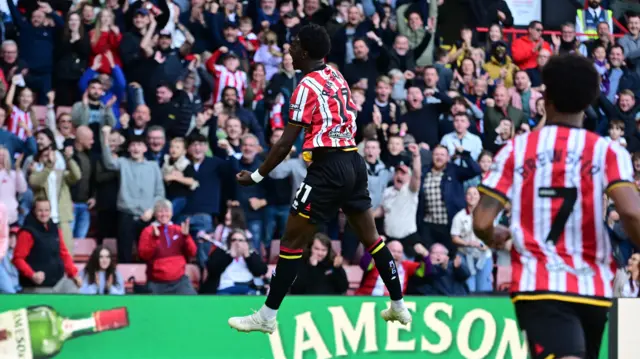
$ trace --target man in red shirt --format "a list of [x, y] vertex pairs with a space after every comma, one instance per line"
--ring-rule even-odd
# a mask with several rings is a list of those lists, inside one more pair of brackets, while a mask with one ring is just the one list
[[512, 276], [511, 293], [520, 327], [526, 334], [532, 358], [555, 358], [560, 359], [597, 358], [613, 295], [612, 282], [615, 272], [611, 243], [603, 219], [603, 194], [612, 199], [626, 232], [636, 245], [640, 244], [640, 198], [633, 180], [633, 170], [629, 153], [615, 142], [609, 142], [594, 133], [583, 129], [584, 111], [599, 95], [600, 78], [589, 59], [573, 54], [553, 57], [543, 69], [547, 123], [542, 129], [521, 135], [508, 142], [494, 158], [494, 164], [485, 176], [479, 189], [483, 196], [473, 214], [473, 224], [476, 235], [489, 244], [503, 244], [508, 236], [506, 228], [500, 226], [494, 231], [494, 219], [507, 203], [511, 201], [511, 219], [510, 228], [513, 241], [511, 253]]
[[367, 187], [367, 168], [363, 158], [357, 152], [355, 138], [357, 109], [351, 98], [351, 92], [342, 74], [322, 61], [330, 51], [331, 43], [329, 36], [323, 27], [313, 24], [302, 27], [292, 44], [290, 52], [295, 68], [302, 70], [304, 77], [292, 94], [289, 121], [280, 139], [272, 148], [263, 164], [253, 173], [242, 171], [237, 176], [239, 183], [246, 186], [258, 183], [289, 154], [292, 146], [303, 128], [305, 129], [303, 149], [307, 161], [314, 159], [293, 201], [284, 236], [281, 241], [279, 260], [271, 281], [270, 291], [265, 304], [257, 313], [248, 316], [229, 318], [230, 327], [244, 332], [257, 331], [268, 333], [275, 331], [277, 310], [296, 277], [304, 248], [310, 243], [317, 232], [317, 224], [321, 224], [334, 217], [338, 210], [342, 209], [359, 238], [373, 258], [380, 275], [390, 294], [391, 306], [381, 312], [382, 319], [407, 324], [411, 321], [411, 315], [404, 304], [398, 271], [391, 253], [377, 232], [371, 208], [371, 201]]
[[[25, 292], [36, 293], [76, 293], [83, 280], [78, 276], [78, 272], [63, 240], [62, 230], [51, 220], [51, 206], [47, 199], [40, 198], [35, 201], [33, 209], [27, 217], [23, 226], [18, 235], [14, 253], [13, 262], [20, 275], [20, 284]], [[65, 274], [74, 281], [68, 279]]]
[[138, 248], [140, 258], [147, 263], [147, 271], [148, 287], [153, 294], [174, 294], [193, 295], [197, 294], [185, 272], [185, 268], [188, 258], [195, 256], [197, 248], [192, 238], [189, 234], [189, 222], [188, 218], [182, 225], [174, 224], [170, 221], [173, 215], [171, 202], [163, 199], [157, 201], [154, 207], [155, 222], [145, 228], [141, 233]]
[[551, 50], [550, 44], [542, 39], [542, 33], [544, 29], [542, 23], [538, 21], [532, 21], [528, 27], [528, 35], [516, 39], [512, 44], [512, 57], [515, 63], [519, 68], [521, 70], [526, 70], [534, 68], [537, 66], [537, 58], [541, 49]]

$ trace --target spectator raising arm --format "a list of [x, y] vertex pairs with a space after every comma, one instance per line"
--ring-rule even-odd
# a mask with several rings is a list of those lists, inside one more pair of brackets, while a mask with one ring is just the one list
[[102, 161], [106, 169], [114, 171], [120, 169], [120, 158], [113, 158], [110, 148], [109, 143], [109, 136], [111, 132], [111, 128], [108, 126], [104, 126], [101, 130], [101, 135], [103, 143], [101, 147], [102, 153]]

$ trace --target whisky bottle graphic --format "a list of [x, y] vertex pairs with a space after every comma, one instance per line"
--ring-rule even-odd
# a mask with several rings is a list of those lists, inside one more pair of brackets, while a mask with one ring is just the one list
[[52, 358], [58, 354], [67, 340], [85, 335], [123, 328], [129, 325], [127, 308], [119, 308], [95, 312], [87, 316], [73, 319], [64, 317], [59, 314], [52, 308], [48, 306], [37, 306], [0, 313], [0, 359], [35, 359]]

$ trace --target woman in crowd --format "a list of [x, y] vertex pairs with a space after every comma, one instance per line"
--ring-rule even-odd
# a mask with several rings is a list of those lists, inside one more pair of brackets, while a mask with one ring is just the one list
[[343, 262], [343, 258], [335, 253], [332, 248], [330, 238], [323, 233], [318, 233], [311, 244], [306, 250], [303, 255], [303, 262], [299, 270], [296, 280], [291, 288], [291, 294], [324, 295], [340, 295], [345, 293], [349, 285], [345, 270], [342, 266]]
[[82, 284], [82, 279], [78, 275], [77, 269], [63, 239], [62, 231], [52, 219], [50, 202], [46, 198], [38, 197], [35, 201], [34, 206], [18, 235], [18, 239], [14, 253], [13, 263], [20, 273], [20, 284], [25, 292], [34, 293], [76, 293]]
[[[120, 58], [120, 43], [122, 39], [122, 35], [119, 28], [115, 24], [113, 11], [108, 8], [102, 9], [98, 15], [95, 28], [88, 33], [91, 41], [91, 57], [88, 62], [92, 64], [96, 55], [103, 55], [103, 59], [106, 59], [106, 55], [109, 51], [113, 55], [114, 63], [117, 65], [122, 66]], [[101, 66], [97, 72], [109, 74], [111, 73], [111, 66], [108, 61], [102, 61]]]
[[213, 241], [216, 246], [221, 247], [226, 247], [228, 244], [227, 238], [234, 229], [243, 231], [246, 238], [251, 239], [252, 237], [250, 232], [247, 228], [245, 217], [242, 208], [237, 206], [230, 206], [227, 210], [224, 219], [224, 223], [218, 224], [216, 227], [214, 232], [210, 234], [204, 233], [198, 233], [198, 240], [204, 240]]
[[614, 283], [614, 296], [617, 297], [634, 297], [632, 298], [640, 297], [640, 253], [635, 253], [629, 258], [627, 267], [618, 269]]
[[262, 276], [267, 272], [267, 266], [260, 257], [251, 247], [251, 245], [243, 230], [233, 229], [229, 235], [227, 246], [215, 247], [210, 254], [207, 263], [208, 276], [204, 282], [200, 292], [204, 294], [216, 294], [243, 295], [257, 292], [253, 287], [254, 278]]
[[16, 161], [16, 170], [11, 169], [11, 161], [9, 153], [7, 149], [0, 145], [0, 202], [6, 207], [7, 215], [7, 222], [10, 226], [18, 221], [18, 206], [17, 195], [24, 193], [27, 189], [27, 184], [24, 175], [20, 169], [20, 161]]
[[114, 257], [109, 249], [105, 247], [99, 246], [92, 253], [86, 266], [79, 276], [82, 278], [83, 285], [79, 290], [80, 294], [102, 295], [100, 294], [121, 295], [125, 294], [125, 284], [123, 278], [117, 271]]
[[[80, 97], [78, 86], [78, 82], [86, 69], [91, 49], [89, 38], [86, 34], [79, 13], [72, 12], [68, 15], [62, 35], [56, 47], [56, 70], [54, 74], [55, 93], [57, 93], [55, 104], [59, 106], [72, 106]], [[52, 102], [50, 98], [50, 105], [54, 104]]]

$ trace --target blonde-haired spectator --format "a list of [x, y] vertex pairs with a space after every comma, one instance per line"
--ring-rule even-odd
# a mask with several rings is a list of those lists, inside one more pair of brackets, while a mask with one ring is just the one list
[[19, 167], [21, 161], [16, 162], [17, 171], [11, 168], [11, 160], [9, 152], [7, 148], [3, 146], [0, 146], [0, 202], [5, 206], [6, 212], [6, 220], [8, 224], [12, 224], [18, 221], [18, 206], [17, 195], [26, 192], [27, 188], [26, 180], [23, 173]]

